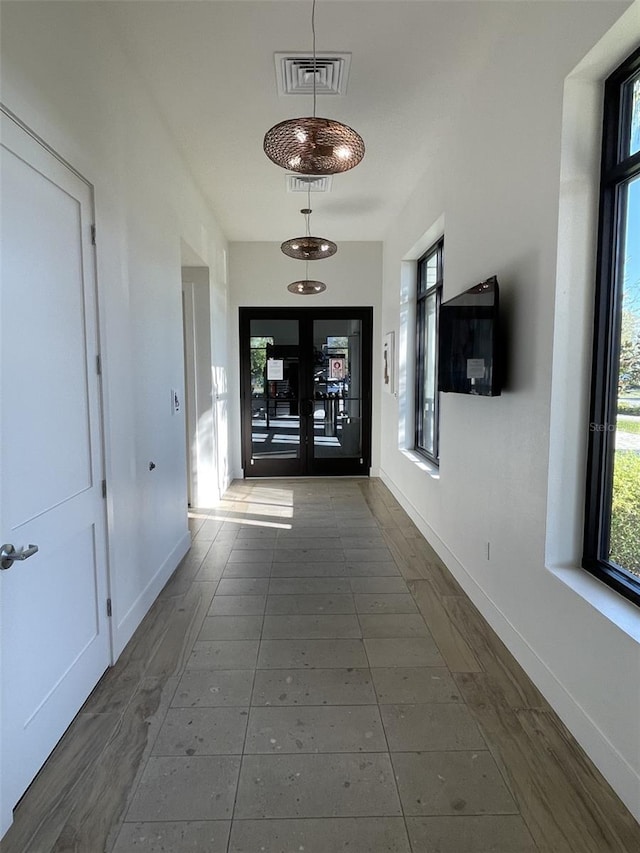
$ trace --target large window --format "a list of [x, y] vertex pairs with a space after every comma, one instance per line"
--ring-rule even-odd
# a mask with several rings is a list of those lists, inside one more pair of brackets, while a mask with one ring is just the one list
[[605, 89], [599, 240], [589, 450], [584, 566], [631, 600], [640, 603], [640, 53], [639, 49], [608, 79]]
[[417, 263], [417, 329], [416, 410], [415, 447], [437, 465], [439, 456], [439, 420], [437, 383], [438, 319], [442, 291], [443, 269], [443, 241], [439, 240]]

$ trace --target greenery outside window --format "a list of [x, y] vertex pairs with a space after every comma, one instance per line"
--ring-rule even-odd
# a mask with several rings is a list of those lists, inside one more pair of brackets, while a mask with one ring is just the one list
[[603, 142], [592, 386], [585, 529], [584, 567], [631, 600], [640, 603], [640, 53], [639, 49], [610, 76], [605, 86]]
[[443, 239], [431, 247], [417, 263], [416, 356], [416, 392], [415, 447], [437, 465], [439, 457], [439, 405], [437, 384], [438, 370], [437, 358], [438, 350], [438, 320], [442, 293], [443, 273]]

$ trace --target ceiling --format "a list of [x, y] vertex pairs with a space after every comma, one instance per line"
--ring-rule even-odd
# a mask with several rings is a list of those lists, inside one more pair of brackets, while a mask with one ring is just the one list
[[[262, 152], [263, 133], [278, 121], [312, 113], [312, 98], [307, 95], [277, 95], [274, 53], [311, 51], [311, 0], [204, 0], [200, 2], [105, 2], [102, 8], [155, 101], [188, 166], [228, 239], [235, 241], [281, 241], [304, 233], [304, 220], [299, 211], [307, 205], [307, 193], [287, 193], [285, 171], [272, 164]], [[361, 133], [366, 145], [365, 158], [357, 168], [333, 178], [331, 192], [311, 194], [312, 232], [332, 240], [380, 240], [409, 197], [427, 161], [436, 152], [448, 121], [461, 110], [469, 83], [485, 70], [497, 45], [513, 27], [518, 3], [456, 2], [410, 2], [406, 0], [317, 0], [315, 19], [318, 52], [351, 52], [351, 70], [346, 95], [319, 95], [317, 114], [343, 121]]]

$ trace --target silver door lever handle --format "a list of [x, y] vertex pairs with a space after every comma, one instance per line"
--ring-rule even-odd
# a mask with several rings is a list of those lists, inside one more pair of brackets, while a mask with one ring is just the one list
[[24, 561], [36, 553], [39, 549], [37, 545], [30, 544], [27, 549], [16, 550], [14, 546], [10, 544], [5, 544], [0, 549], [0, 569], [4, 570], [8, 569], [12, 566], [14, 561]]

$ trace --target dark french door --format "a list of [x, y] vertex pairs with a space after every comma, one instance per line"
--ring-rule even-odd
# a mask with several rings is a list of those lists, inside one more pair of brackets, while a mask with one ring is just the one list
[[371, 394], [372, 308], [292, 309], [240, 308], [240, 321], [242, 431], [242, 461], [245, 477], [369, 474], [371, 449]]

